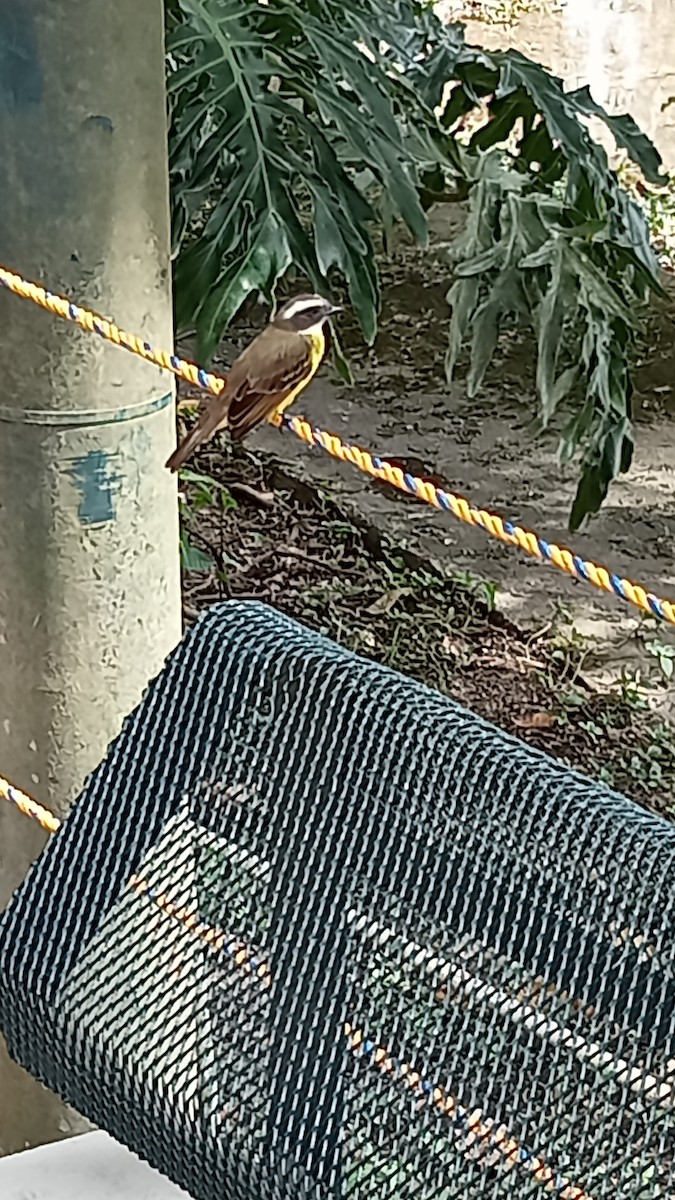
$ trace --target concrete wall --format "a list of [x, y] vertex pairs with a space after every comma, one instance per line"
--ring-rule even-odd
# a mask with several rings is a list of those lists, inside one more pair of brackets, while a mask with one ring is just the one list
[[[467, 41], [490, 49], [515, 48], [549, 68], [573, 88], [588, 84], [596, 101], [603, 104], [613, 113], [628, 111], [656, 144], [669, 170], [675, 170], [675, 103], [662, 108], [675, 94], [675, 0], [568, 0], [560, 10], [552, 9], [523, 14], [513, 26], [493, 25], [478, 21], [467, 21]], [[441, 0], [435, 9], [443, 19], [461, 19], [462, 0]], [[485, 0], [485, 9], [489, 12], [490, 0]]]

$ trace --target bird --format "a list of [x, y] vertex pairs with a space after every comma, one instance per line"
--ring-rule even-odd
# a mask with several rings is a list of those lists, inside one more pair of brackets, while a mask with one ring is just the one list
[[291, 298], [282, 305], [266, 326], [241, 353], [232, 365], [222, 392], [209, 403], [190, 432], [171, 455], [165, 465], [172, 472], [177, 471], [196, 449], [221, 429], [227, 427], [234, 442], [239, 441], [263, 420], [284, 412], [311, 381], [323, 358], [327, 347], [326, 322], [342, 308], [318, 294], [302, 294]]

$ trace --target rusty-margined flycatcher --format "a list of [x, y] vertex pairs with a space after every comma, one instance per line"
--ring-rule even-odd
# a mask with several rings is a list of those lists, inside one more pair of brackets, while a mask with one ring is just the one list
[[191, 431], [168, 459], [166, 466], [175, 472], [194, 451], [220, 429], [227, 427], [233, 440], [240, 440], [259, 423], [275, 414], [281, 414], [308, 385], [322, 361], [326, 347], [325, 324], [332, 314], [341, 309], [317, 294], [304, 294], [292, 298], [283, 305], [269, 323], [242, 352], [230, 369], [225, 387], [220, 395], [211, 399]]

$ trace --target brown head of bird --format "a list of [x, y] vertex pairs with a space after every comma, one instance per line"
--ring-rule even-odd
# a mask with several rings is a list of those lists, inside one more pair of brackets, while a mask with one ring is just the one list
[[320, 331], [331, 316], [341, 311], [341, 307], [334, 304], [318, 294], [301, 294], [286, 301], [277, 311], [269, 323], [274, 327], [292, 332], [308, 334]]

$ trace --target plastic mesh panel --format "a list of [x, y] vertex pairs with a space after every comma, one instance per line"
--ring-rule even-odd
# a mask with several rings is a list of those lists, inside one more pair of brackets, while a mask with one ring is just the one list
[[355, 657], [259, 604], [217, 606], [191, 630], [120, 735], [0, 922], [0, 1020], [16, 1059], [85, 1114], [201, 1200], [259, 1200], [302, 1197], [356, 1200], [464, 1200], [555, 1195], [561, 1200], [670, 1197], [674, 1195], [675, 985], [675, 830], [623, 799], [565, 770], [427, 689]]

